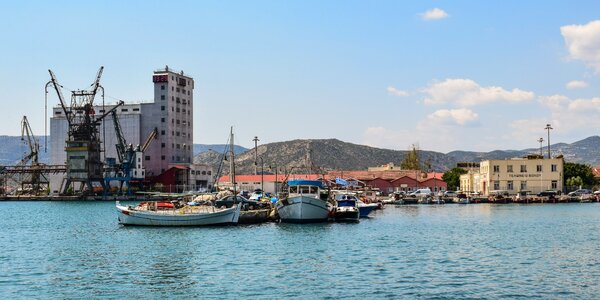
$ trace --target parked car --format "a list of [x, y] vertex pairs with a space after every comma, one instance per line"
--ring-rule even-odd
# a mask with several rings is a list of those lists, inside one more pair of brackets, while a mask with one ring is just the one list
[[575, 197], [585, 195], [592, 194], [592, 191], [588, 189], [577, 189], [579, 190], [573, 191], [568, 193], [568, 197], [569, 196]]
[[443, 197], [448, 198], [453, 198], [457, 196], [458, 192], [456, 191], [445, 191], [443, 195]]
[[559, 194], [560, 196], [560, 191], [552, 190], [546, 190], [537, 194], [537, 196], [543, 197], [547, 197], [551, 199], [556, 198]]
[[425, 188], [423, 189], [419, 189], [409, 194], [410, 197], [414, 197], [419, 198], [429, 197], [433, 196], [433, 192], [429, 188]]

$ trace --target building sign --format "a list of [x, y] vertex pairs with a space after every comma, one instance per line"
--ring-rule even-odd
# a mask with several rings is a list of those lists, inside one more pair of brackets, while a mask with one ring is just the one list
[[539, 174], [509, 174], [508, 177], [513, 178], [531, 178], [540, 177], [543, 175]]
[[168, 75], [153, 75], [153, 82], [168, 82]]

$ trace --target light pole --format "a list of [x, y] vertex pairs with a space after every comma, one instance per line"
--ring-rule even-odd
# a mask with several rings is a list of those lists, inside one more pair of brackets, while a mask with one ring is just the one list
[[551, 157], [550, 150], [550, 130], [552, 130], [551, 124], [547, 124], [545, 128], [548, 132], [548, 140], [547, 138], [548, 146], [548, 159], [552, 158]]
[[[277, 186], [278, 188], [278, 168], [277, 164], [273, 164], [275, 165], [275, 173], [274, 190], [274, 194], [277, 195], [278, 191]], [[271, 165], [270, 166], [269, 164], [269, 168], [272, 172], [273, 168]]]
[[263, 195], [264, 193], [264, 164], [262, 156], [260, 157], [261, 165], [261, 188]]
[[544, 139], [540, 137], [538, 140], [538, 141], [540, 144], [540, 156], [542, 156], [543, 158], [542, 144], [544, 140]]
[[257, 136], [255, 136], [253, 140], [255, 144], [255, 159], [254, 163], [255, 167], [255, 175], [257, 175], [257, 162], [258, 158], [257, 153], [257, 143], [259, 140]]

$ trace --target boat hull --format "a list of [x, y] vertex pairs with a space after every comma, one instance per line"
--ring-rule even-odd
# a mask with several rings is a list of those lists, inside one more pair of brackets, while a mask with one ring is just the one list
[[360, 205], [360, 203], [358, 207], [360, 214], [360, 218], [365, 218], [374, 210], [378, 208], [378, 205], [376, 204], [370, 204]]
[[293, 223], [308, 223], [323, 222], [327, 221], [329, 214], [329, 209], [326, 201], [313, 197], [298, 196], [280, 200], [276, 204], [277, 211], [282, 222]]
[[237, 224], [239, 219], [241, 206], [237, 205], [231, 208], [212, 211], [208, 211], [195, 213], [182, 213], [182, 211], [174, 210], [172, 212], [166, 211], [157, 212], [153, 211], [148, 211], [136, 210], [128, 207], [117, 205], [118, 217], [119, 223], [125, 225], [154, 226], [199, 226], [222, 225], [228, 225]]

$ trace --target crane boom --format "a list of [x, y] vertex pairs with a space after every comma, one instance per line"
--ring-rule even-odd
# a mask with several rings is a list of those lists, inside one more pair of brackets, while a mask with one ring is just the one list
[[156, 139], [156, 138], [158, 134], [158, 129], [155, 127], [151, 133], [149, 135], [140, 149], [142, 151], [140, 152], [145, 152], [145, 151], [150, 145], [153, 140]]
[[39, 144], [34, 135], [26, 116], [23, 116], [21, 130], [22, 135], [21, 136], [21, 140], [25, 141], [25, 136], [27, 139], [27, 145], [28, 143], [30, 153], [21, 160], [20, 164], [25, 164], [31, 159], [33, 164], [37, 166], [38, 162]]
[[97, 74], [96, 79], [92, 85], [91, 84], [92, 88], [91, 93], [89, 100], [89, 104], [93, 106], [93, 102], [98, 88], [99, 88], [100, 84], [99, 82], [103, 72], [103, 66], [101, 66]]
[[71, 113], [69, 109], [67, 109], [67, 105], [65, 104], [64, 97], [62, 93], [61, 87], [58, 83], [55, 74], [50, 70], [48, 70], [51, 76], [51, 81], [56, 91], [59, 98], [59, 101], [69, 125], [72, 123], [70, 113]]
[[117, 110], [111, 110], [111, 112], [115, 129], [115, 133], [117, 138], [117, 142], [116, 147], [119, 163], [123, 163], [124, 162], [126, 150], [127, 146], [125, 138], [123, 135], [122, 129], [120, 125], [116, 111]]

